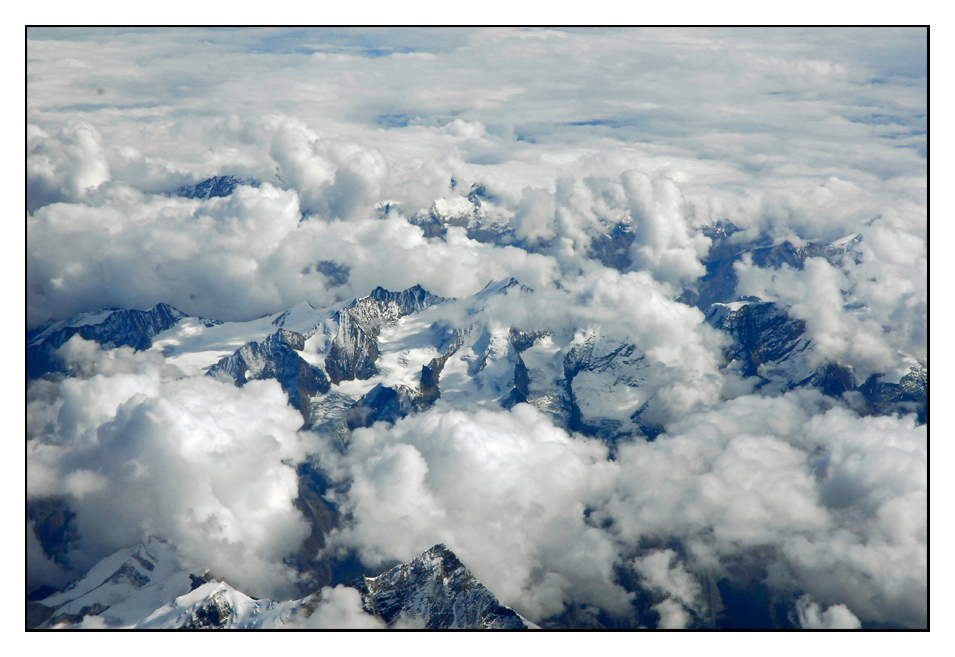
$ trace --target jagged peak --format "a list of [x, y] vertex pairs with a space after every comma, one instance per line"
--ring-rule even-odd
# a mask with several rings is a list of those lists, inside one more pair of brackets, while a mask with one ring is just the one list
[[830, 242], [826, 246], [832, 249], [841, 249], [848, 250], [862, 242], [864, 238], [860, 233], [854, 233]]
[[[401, 309], [401, 314], [404, 315], [424, 309], [434, 304], [444, 302], [445, 298], [432, 294], [420, 285], [420, 283], [399, 292], [391, 291], [381, 286], [374, 288], [366, 299], [372, 299], [376, 301], [393, 302], [397, 303]], [[352, 305], [361, 300], [357, 300]]]
[[250, 178], [241, 178], [234, 175], [220, 175], [205, 179], [193, 185], [183, 185], [175, 192], [176, 196], [184, 198], [207, 199], [218, 197], [225, 197], [231, 195], [239, 185], [258, 186], [258, 181]]
[[155, 305], [146, 312], [167, 312], [180, 318], [189, 317], [188, 314], [169, 304], [164, 302], [160, 302]]
[[27, 346], [37, 345], [43, 342], [52, 335], [65, 329], [75, 329], [87, 326], [100, 326], [110, 321], [113, 316], [122, 313], [132, 316], [137, 314], [150, 315], [167, 315], [177, 320], [190, 316], [169, 304], [160, 302], [146, 310], [132, 309], [125, 309], [113, 307], [102, 308], [97, 310], [82, 312], [63, 320], [49, 322], [27, 332]]
[[421, 557], [429, 556], [434, 557], [449, 558], [449, 557], [453, 558], [460, 563], [460, 562], [454, 552], [447, 547], [444, 543], [439, 543], [422, 553]]
[[354, 585], [362, 595], [365, 610], [383, 619], [389, 626], [393, 626], [405, 613], [419, 619], [426, 628], [477, 628], [523, 629], [530, 626], [518, 613], [502, 604], [470, 571], [445, 544], [439, 543], [425, 551], [411, 561], [401, 564], [375, 577], [362, 577]]
[[378, 300], [385, 299], [402, 294], [413, 294], [418, 293], [431, 294], [419, 284], [415, 284], [415, 285], [404, 290], [400, 291], [392, 291], [379, 285], [372, 290], [369, 296]]
[[533, 289], [523, 284], [513, 276], [506, 279], [491, 280], [476, 296], [483, 297], [492, 295], [505, 293], [512, 288], [518, 288], [521, 293], [534, 293]]
[[739, 227], [729, 220], [720, 219], [712, 224], [703, 226], [699, 229], [703, 235], [712, 239], [720, 239], [728, 237], [740, 231]]

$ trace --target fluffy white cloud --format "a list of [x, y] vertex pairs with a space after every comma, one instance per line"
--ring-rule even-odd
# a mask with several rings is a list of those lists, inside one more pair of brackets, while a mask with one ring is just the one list
[[924, 361], [927, 357], [928, 262], [927, 219], [923, 212], [910, 209], [903, 213], [893, 210], [860, 230], [861, 241], [857, 246], [859, 261], [847, 255], [836, 266], [821, 258], [808, 258], [803, 269], [798, 270], [785, 265], [777, 269], [755, 267], [748, 258], [735, 265], [739, 280], [738, 293], [779, 302], [794, 317], [805, 320], [808, 334], [814, 340], [816, 364], [826, 361], [841, 362], [855, 366], [862, 380], [872, 373], [906, 371], [911, 356]]
[[306, 618], [302, 607], [289, 623], [278, 626], [283, 629], [357, 630], [385, 629], [386, 625], [382, 620], [364, 611], [360, 593], [355, 589], [340, 585], [333, 587], [324, 587], [316, 594], [317, 602], [313, 598], [306, 601], [308, 606], [316, 605]]
[[689, 610], [699, 610], [703, 604], [702, 590], [698, 582], [683, 567], [679, 562], [675, 563], [676, 555], [673, 550], [669, 549], [655, 552], [634, 560], [633, 567], [644, 579], [644, 585], [651, 590], [664, 596], [663, 600], [652, 607], [660, 616], [658, 627], [662, 629], [679, 629], [686, 628], [690, 621]]
[[[712, 590], [717, 580], [735, 581], [741, 562], [778, 596], [803, 591], [830, 607], [847, 604], [861, 620], [918, 627], [926, 620], [927, 517], [925, 430], [906, 417], [861, 418], [814, 393], [790, 393], [780, 398], [742, 397], [713, 410], [687, 416], [651, 443], [641, 441], [618, 445], [615, 461], [607, 461], [605, 447], [555, 428], [533, 408], [521, 404], [508, 413], [435, 411], [357, 432], [343, 455], [330, 445], [321, 452], [334, 479], [349, 483], [337, 500], [353, 521], [332, 535], [330, 551], [351, 546], [370, 564], [407, 560], [436, 542], [445, 542], [500, 599], [536, 621], [558, 612], [571, 600], [626, 614], [628, 597], [615, 585], [615, 569], [629, 563], [644, 588], [660, 596], [654, 606], [663, 628], [711, 622], [720, 612], [703, 593], [704, 582]], [[646, 548], [661, 544], [682, 546], [680, 556], [671, 548]]]
[[[85, 309], [115, 306], [145, 309], [162, 300], [192, 314], [230, 320], [246, 319], [285, 309], [306, 299], [318, 308], [348, 297], [364, 296], [383, 282], [393, 289], [405, 289], [419, 283], [438, 295], [470, 295], [492, 279], [514, 274], [532, 286], [552, 281], [556, 264], [549, 258], [511, 247], [502, 248], [469, 240], [460, 229], [452, 229], [446, 241], [424, 239], [421, 230], [398, 217], [382, 220], [368, 218], [352, 221], [301, 221], [298, 194], [264, 184], [260, 188], [240, 187], [233, 196], [202, 201], [133, 194], [131, 198], [104, 205], [58, 204], [43, 207], [27, 220], [28, 258], [28, 321], [32, 324], [77, 313]], [[344, 266], [352, 272], [346, 284], [337, 286], [315, 268], [317, 263], [328, 260]]]
[[56, 136], [52, 136], [38, 126], [29, 123], [27, 130], [27, 159], [28, 211], [57, 201], [78, 201], [90, 190], [109, 180], [110, 174], [99, 132], [90, 124], [76, 120], [62, 127]]
[[571, 438], [532, 407], [521, 404], [508, 413], [439, 411], [400, 420], [392, 429], [381, 424], [355, 432], [345, 455], [337, 455], [332, 447], [323, 453], [335, 477], [351, 482], [346, 494], [337, 500], [355, 523], [330, 535], [330, 546], [355, 547], [369, 564], [408, 560], [437, 543], [444, 542], [501, 601], [533, 619], [561, 613], [564, 603], [573, 600], [625, 613], [629, 596], [614, 583], [613, 565], [618, 555], [609, 535], [585, 522], [586, 503], [597, 498], [616, 468], [606, 460], [606, 448], [594, 441]]
[[[148, 307], [161, 300], [207, 316], [244, 319], [329, 296], [309, 254], [331, 250], [352, 268], [353, 285], [335, 292], [345, 299], [377, 286], [398, 287], [419, 283], [447, 295], [473, 291], [498, 274], [512, 274], [531, 285], [578, 271], [594, 236], [621, 218], [631, 218], [637, 235], [630, 252], [635, 268], [678, 287], [700, 276], [708, 242], [692, 229], [721, 218], [735, 221], [751, 239], [767, 233], [779, 240], [827, 240], [858, 232], [865, 234], [863, 263], [830, 282], [869, 310], [849, 320], [832, 311], [820, 332], [827, 353], [843, 356], [867, 371], [897, 364], [897, 350], [924, 357], [927, 253], [916, 239], [925, 233], [924, 86], [924, 32], [917, 30], [778, 30], [770, 40], [758, 31], [690, 30], [474, 31], [419, 33], [304, 31], [296, 33], [243, 30], [216, 33], [186, 29], [160, 31], [30, 31], [29, 197], [28, 323], [105, 305]], [[402, 213], [426, 212], [433, 200], [447, 194], [450, 178], [486, 184], [496, 195], [490, 207], [526, 241], [554, 240], [549, 263], [516, 251], [479, 247], [460, 240], [437, 246], [372, 221], [377, 203], [396, 202]], [[183, 211], [133, 191], [159, 192], [218, 172], [251, 176], [295, 194], [298, 208], [263, 205]], [[312, 234], [290, 227], [300, 210], [335, 227]], [[286, 238], [286, 245], [255, 239], [266, 223]], [[53, 210], [46, 205], [56, 200], [90, 204]], [[192, 219], [214, 216], [216, 232]], [[624, 79], [612, 72], [622, 65], [633, 73]], [[233, 241], [217, 235], [231, 225]], [[891, 252], [901, 243], [904, 262]], [[817, 275], [800, 288], [823, 283]], [[791, 301], [812, 306], [811, 296]], [[155, 211], [173, 215], [155, 222]]]
[[804, 629], [861, 629], [861, 621], [844, 605], [834, 605], [823, 611], [817, 603], [812, 602], [809, 596], [803, 596], [798, 600], [797, 607], [799, 624]]
[[[27, 498], [63, 496], [74, 514], [80, 547], [67, 556], [78, 572], [109, 553], [157, 535], [176, 544], [187, 568], [201, 571], [204, 567], [255, 594], [291, 597], [295, 575], [281, 562], [285, 556], [296, 551], [309, 533], [308, 525], [292, 503], [299, 493], [294, 463], [305, 456], [298, 431], [302, 417], [289, 406], [285, 394], [275, 381], [253, 382], [241, 389], [206, 377], [163, 381], [160, 365], [143, 359], [120, 372], [107, 361], [123, 357], [115, 352], [102, 356], [106, 363], [88, 378], [70, 377], [58, 385], [54, 400], [41, 396], [32, 401], [27, 415], [36, 416], [27, 443]], [[78, 351], [72, 343], [65, 355]]]
[[898, 354], [889, 345], [882, 325], [874, 319], [846, 310], [846, 293], [851, 285], [843, 270], [830, 264], [824, 258], [808, 258], [803, 269], [798, 270], [785, 265], [779, 269], [766, 269], [753, 266], [748, 258], [736, 265], [739, 282], [738, 292], [744, 296], [756, 296], [765, 300], [778, 301], [792, 317], [805, 320], [808, 335], [815, 344], [811, 365], [816, 366], [829, 362], [841, 362], [855, 366], [863, 380], [871, 373], [889, 371], [897, 362]]
[[[650, 443], [635, 443], [619, 448], [617, 488], [598, 517], [610, 522], [617, 538], [634, 547], [644, 541], [679, 539], [688, 552], [688, 570], [702, 576], [721, 571], [740, 557], [753, 560], [765, 570], [765, 584], [783, 590], [803, 590], [826, 604], [847, 604], [863, 620], [922, 626], [926, 621], [927, 517], [927, 447], [925, 426], [916, 426], [912, 417], [861, 417], [841, 408], [829, 408], [818, 393], [790, 393], [780, 398], [742, 397], [709, 412], [693, 415], [671, 425], [667, 434]], [[645, 555], [634, 564], [653, 588], [666, 592], [689, 608], [682, 588], [655, 573], [653, 557], [663, 562], [663, 556]]]

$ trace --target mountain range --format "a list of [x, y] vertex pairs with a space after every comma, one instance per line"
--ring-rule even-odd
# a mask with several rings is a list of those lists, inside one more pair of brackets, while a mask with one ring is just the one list
[[[621, 441], [654, 440], [667, 430], [653, 410], [660, 385], [644, 346], [609, 326], [514, 325], [493, 315], [494, 303], [503, 298], [530, 301], [537, 292], [512, 277], [489, 282], [479, 293], [460, 299], [438, 297], [419, 285], [403, 290], [372, 289], [367, 296], [319, 309], [305, 302], [278, 313], [241, 323], [190, 316], [162, 302], [149, 309], [103, 309], [41, 326], [27, 333], [27, 380], [74, 375], [61, 350], [71, 340], [93, 341], [106, 350], [123, 347], [159, 355], [182, 376], [208, 376], [242, 387], [255, 380], [275, 379], [302, 417], [303, 429], [336, 436], [345, 450], [354, 431], [378, 422], [392, 423], [441, 403], [454, 408], [509, 409], [524, 403], [534, 406], [558, 427], [604, 441], [612, 450]], [[311, 536], [290, 562], [320, 587], [314, 594], [290, 601], [256, 600], [209, 574], [180, 569], [173, 546], [156, 537], [108, 557], [61, 592], [32, 592], [27, 604], [28, 623], [36, 628], [100, 623], [105, 627], [174, 628], [270, 628], [305, 625], [337, 584], [358, 593], [362, 612], [383, 625], [435, 628], [522, 628], [534, 625], [499, 602], [444, 545], [437, 545], [410, 562], [366, 577], [363, 565], [319, 558], [325, 535], [344, 521], [326, 493], [329, 485], [319, 462], [300, 463], [298, 507], [313, 526]], [[735, 266], [745, 255], [758, 265], [801, 267], [810, 256], [835, 261], [856, 257], [857, 235], [826, 244], [791, 245], [733, 241], [735, 226], [722, 222], [705, 230], [713, 242], [704, 276], [679, 299], [700, 309], [707, 323], [726, 337], [722, 368], [755, 382], [757, 392], [767, 395], [811, 387], [834, 399], [844, 400], [863, 416], [913, 412], [921, 424], [928, 419], [927, 363], [911, 358], [907, 371], [858, 376], [850, 365], [822, 360], [803, 320], [792, 317], [776, 302], [736, 296]], [[439, 236], [450, 226], [463, 226], [472, 238], [506, 245], [516, 239], [482, 213], [488, 193], [477, 185], [455, 202], [437, 202], [428, 215], [415, 218], [427, 235]], [[44, 553], [53, 558], [73, 539], [69, 510], [61, 500], [29, 500], [28, 513]], [[592, 258], [622, 270], [629, 267], [630, 228], [619, 223], [594, 242]], [[178, 196], [193, 198], [225, 197], [246, 181], [224, 176], [179, 189]]]
[[[42, 629], [72, 627], [140, 629], [236, 629], [323, 628], [316, 613], [327, 602], [322, 595], [335, 595], [335, 589], [326, 588], [300, 599], [285, 601], [252, 598], [208, 572], [201, 575], [181, 570], [174, 546], [152, 536], [147, 542], [117, 552], [93, 566], [88, 573], [62, 591], [27, 603], [28, 625]], [[527, 629], [537, 627], [502, 604], [470, 572], [446, 546], [438, 544], [413, 560], [373, 577], [360, 577], [351, 583], [356, 613], [367, 614], [366, 627], [401, 627], [433, 629]]]

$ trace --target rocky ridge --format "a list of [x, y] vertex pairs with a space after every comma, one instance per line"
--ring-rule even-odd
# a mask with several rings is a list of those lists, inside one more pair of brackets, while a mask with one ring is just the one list
[[[28, 605], [28, 627], [44, 629], [79, 627], [140, 629], [267, 629], [308, 627], [311, 614], [324, 602], [321, 590], [296, 600], [280, 601], [255, 599], [208, 574], [201, 576], [180, 569], [175, 547], [155, 537], [143, 543], [117, 552], [94, 565], [87, 574], [60, 591]], [[437, 545], [408, 563], [397, 566], [376, 577], [361, 577], [351, 585], [359, 592], [364, 611], [390, 627], [420, 627], [430, 629], [524, 629], [534, 626], [497, 600], [444, 545]]]
[[410, 562], [395, 567], [375, 577], [362, 577], [353, 584], [361, 594], [365, 611], [382, 619], [390, 627], [409, 621], [427, 629], [527, 629], [531, 626], [516, 611], [504, 606], [483, 586], [445, 545], [438, 544]]

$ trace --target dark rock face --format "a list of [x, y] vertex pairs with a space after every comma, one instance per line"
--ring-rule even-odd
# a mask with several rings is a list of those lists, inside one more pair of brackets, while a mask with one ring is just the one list
[[281, 329], [261, 342], [249, 342], [231, 355], [222, 359], [208, 370], [210, 376], [227, 377], [240, 386], [251, 380], [277, 379], [289, 398], [289, 403], [299, 409], [307, 418], [309, 398], [318, 393], [326, 393], [330, 388], [329, 380], [321, 368], [311, 365], [296, 353], [304, 348], [305, 338], [301, 334]]
[[233, 613], [233, 609], [226, 596], [224, 591], [218, 591], [208, 600], [196, 609], [179, 629], [229, 629]]
[[705, 266], [707, 272], [689, 289], [685, 290], [678, 300], [706, 312], [713, 303], [726, 303], [737, 299], [738, 277], [734, 266], [746, 253], [751, 256], [753, 264], [759, 267], [777, 269], [785, 265], [797, 269], [802, 269], [807, 258], [821, 257], [833, 264], [839, 264], [845, 258], [858, 258], [854, 249], [860, 238], [838, 245], [807, 243], [799, 248], [788, 241], [774, 246], [762, 246], [752, 242], [735, 244], [728, 237], [737, 231], [722, 226], [719, 230], [714, 230], [713, 234], [725, 233], [725, 237], [715, 239]]
[[[337, 314], [339, 329], [326, 355], [325, 367], [329, 377], [333, 383], [337, 384], [344, 380], [367, 379], [375, 375], [378, 371], [375, 364], [379, 356], [378, 343], [377, 339], [382, 327], [382, 319], [376, 302], [361, 299], [351, 308], [346, 308]], [[398, 316], [394, 314], [395, 322]]]
[[810, 344], [804, 337], [806, 329], [804, 321], [791, 319], [772, 302], [749, 303], [736, 310], [720, 316], [716, 314], [717, 308], [711, 308], [708, 318], [714, 327], [725, 331], [732, 336], [734, 343], [726, 356], [731, 360], [739, 360], [742, 364], [742, 374], [747, 377], [759, 375], [759, 366], [765, 363], [784, 361], [796, 352], [805, 350]]
[[522, 358], [518, 354], [514, 369], [514, 387], [501, 402], [502, 407], [509, 410], [518, 404], [528, 402], [530, 379], [528, 370]]
[[54, 610], [39, 603], [28, 599], [26, 603], [26, 610], [25, 625], [27, 629], [37, 628], [53, 616]]
[[438, 544], [407, 564], [400, 565], [374, 578], [363, 577], [352, 585], [361, 593], [365, 611], [384, 620], [388, 626], [393, 626], [403, 617], [422, 624], [426, 629], [527, 629], [527, 625], [517, 613], [501, 604], [444, 545]]
[[880, 375], [872, 375], [859, 389], [875, 414], [902, 413], [915, 412], [919, 423], [926, 423], [928, 418], [928, 375], [926, 367], [921, 362], [918, 366], [914, 367], [896, 384], [883, 382]]
[[374, 289], [369, 297], [379, 302], [393, 302], [397, 304], [400, 313], [399, 317], [419, 311], [446, 299], [432, 294], [418, 284], [408, 289], [398, 292], [391, 292], [380, 286]]
[[529, 331], [519, 330], [521, 329], [510, 328], [508, 339], [518, 353], [525, 351], [534, 345], [536, 341], [550, 334], [549, 332], [541, 330]]
[[67, 552], [75, 548], [79, 537], [75, 521], [75, 513], [69, 509], [66, 497], [47, 497], [43, 498], [33, 497], [27, 499], [26, 508], [27, 518], [34, 522], [33, 531], [46, 556], [60, 565], [68, 565]]
[[437, 400], [440, 396], [439, 382], [440, 370], [438, 366], [438, 359], [434, 358], [428, 365], [423, 365], [421, 370], [419, 388], [421, 399], [430, 404]]
[[329, 489], [329, 483], [326, 472], [322, 468], [317, 458], [310, 458], [297, 466], [299, 493], [294, 504], [308, 521], [311, 527], [310, 535], [295, 554], [286, 557], [285, 562], [300, 572], [308, 575], [308, 587], [313, 591], [332, 582], [334, 568], [339, 562], [338, 556], [320, 556], [320, 552], [326, 542], [326, 537], [333, 528], [339, 526], [340, 518], [336, 507], [324, 498]]
[[856, 383], [854, 373], [851, 368], [832, 363], [828, 363], [821, 367], [810, 377], [804, 381], [798, 383], [793, 387], [799, 387], [807, 385], [817, 388], [827, 395], [833, 397], [839, 397], [845, 393], [856, 389]]
[[593, 238], [590, 248], [590, 257], [601, 262], [605, 266], [622, 271], [627, 270], [633, 263], [630, 253], [630, 249], [635, 239], [635, 233], [629, 223], [618, 223], [609, 232]]
[[350, 430], [358, 428], [371, 426], [378, 421], [393, 423], [419, 409], [417, 392], [404, 386], [389, 387], [378, 384], [361, 398], [348, 412], [346, 419], [347, 425]]
[[118, 310], [113, 312], [100, 323], [65, 327], [59, 330], [41, 335], [43, 330], [34, 330], [32, 342], [28, 340], [27, 353], [27, 380], [35, 379], [49, 372], [62, 371], [63, 365], [54, 353], [73, 336], [78, 335], [84, 339], [98, 342], [104, 350], [125, 346], [131, 347], [137, 350], [146, 350], [152, 346], [152, 338], [159, 333], [170, 328], [187, 315], [167, 304], [161, 303], [148, 311], [130, 310]]
[[422, 366], [418, 391], [417, 403], [419, 408], [424, 408], [434, 403], [440, 396], [439, 381], [441, 373], [448, 359], [463, 345], [465, 332], [451, 328], [445, 336], [449, 339], [442, 344], [438, 344], [438, 348], [444, 348], [443, 354], [432, 359], [428, 365]]
[[379, 373], [376, 364], [379, 356], [378, 337], [382, 329], [395, 323], [403, 316], [419, 311], [444, 300], [424, 290], [419, 284], [402, 292], [392, 292], [380, 287], [374, 289], [369, 297], [357, 300], [336, 315], [339, 328], [326, 356], [325, 367], [331, 381], [336, 384], [344, 380], [367, 379]]
[[218, 176], [207, 179], [195, 185], [181, 187], [176, 191], [176, 196], [184, 198], [199, 199], [206, 199], [218, 197], [226, 197], [232, 194], [239, 185], [244, 185], [257, 186], [258, 182], [248, 179], [244, 179], [238, 178], [232, 175], [226, 176]]
[[[722, 304], [713, 305], [707, 314], [707, 321], [715, 327], [728, 333], [734, 341], [726, 353], [727, 360], [740, 362], [740, 373], [747, 377], [758, 376], [766, 383], [768, 370], [785, 373], [790, 366], [794, 372], [800, 368], [793, 363], [801, 353], [812, 348], [812, 344], [806, 335], [805, 321], [791, 318], [773, 302], [752, 302], [732, 311]], [[869, 414], [916, 413], [919, 423], [927, 422], [928, 411], [927, 370], [923, 363], [913, 368], [897, 384], [883, 382], [881, 374], [874, 374], [860, 385], [852, 368], [838, 363], [827, 363], [820, 366], [807, 377], [791, 380], [786, 388], [793, 389], [806, 386], [815, 387], [828, 396], [839, 398], [849, 393], [858, 393], [861, 397], [860, 412]]]

